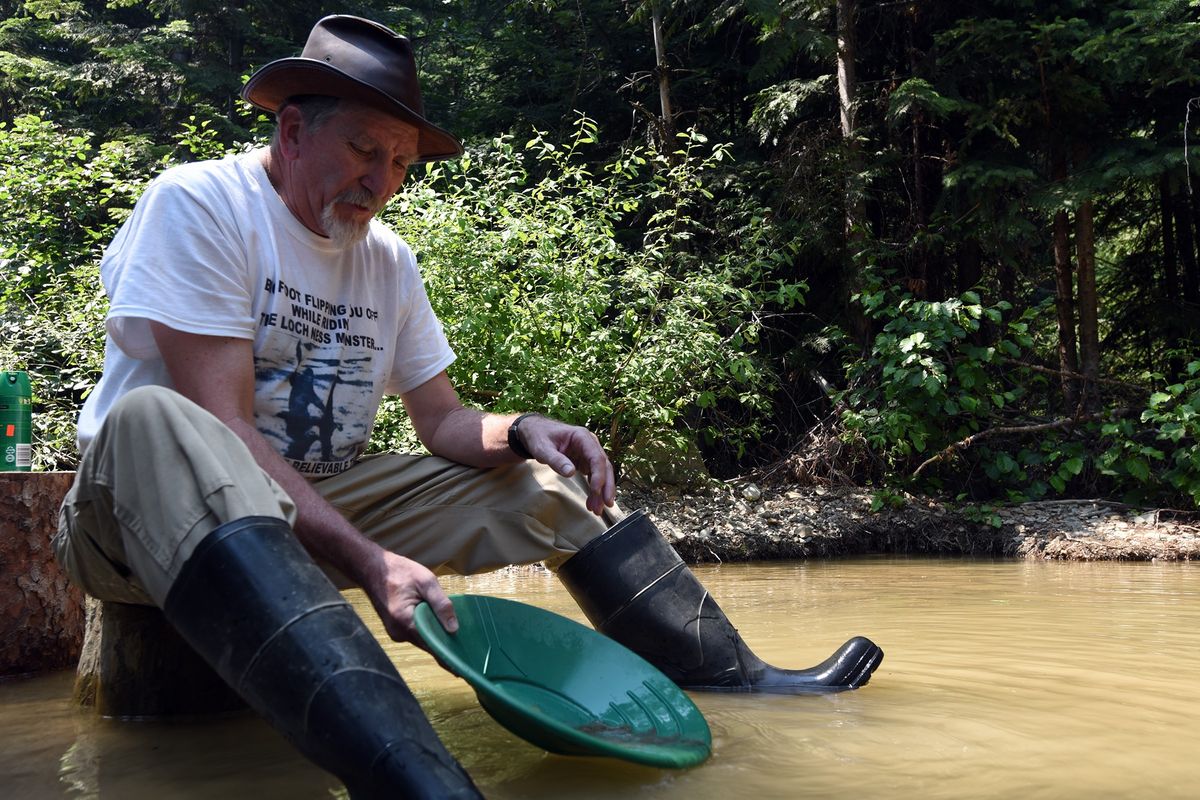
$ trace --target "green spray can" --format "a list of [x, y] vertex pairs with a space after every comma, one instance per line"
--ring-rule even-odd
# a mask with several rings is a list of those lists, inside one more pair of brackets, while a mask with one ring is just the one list
[[28, 374], [22, 371], [0, 371], [0, 471], [30, 471], [32, 462], [31, 423], [32, 397]]

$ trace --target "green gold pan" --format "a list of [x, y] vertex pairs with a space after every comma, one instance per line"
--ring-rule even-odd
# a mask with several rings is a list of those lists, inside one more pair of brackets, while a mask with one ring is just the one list
[[456, 634], [447, 634], [425, 602], [416, 609], [416, 627], [430, 649], [453, 672], [467, 681], [475, 690], [481, 705], [494, 719], [517, 736], [548, 751], [563, 755], [612, 757], [654, 767], [687, 768], [705, 761], [711, 753], [711, 734], [705, 719], [690, 698], [651, 664], [618, 643], [574, 621], [536, 607], [504, 599], [475, 595], [452, 595], [460, 627]]

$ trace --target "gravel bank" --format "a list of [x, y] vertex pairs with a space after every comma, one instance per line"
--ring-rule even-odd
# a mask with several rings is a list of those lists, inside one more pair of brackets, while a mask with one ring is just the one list
[[898, 506], [872, 510], [872, 493], [864, 490], [815, 488], [777, 489], [741, 483], [696, 491], [683, 491], [667, 487], [652, 490], [624, 485], [618, 497], [625, 511], [643, 507], [685, 560], [691, 563], [813, 558], [867, 554], [973, 555], [1072, 560], [1153, 560], [1186, 561], [1200, 559], [1200, 512], [1139, 508], [1102, 500], [1040, 501], [986, 510], [958, 508], [929, 498], [906, 496]]

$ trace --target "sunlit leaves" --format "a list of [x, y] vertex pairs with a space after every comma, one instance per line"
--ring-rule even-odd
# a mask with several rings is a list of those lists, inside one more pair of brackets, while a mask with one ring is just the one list
[[736, 450], [752, 442], [768, 423], [775, 375], [757, 349], [767, 314], [804, 302], [805, 286], [785, 278], [790, 247], [764, 207], [724, 169], [730, 152], [696, 132], [681, 132], [673, 155], [632, 147], [597, 165], [587, 161], [597, 133], [593, 122], [584, 118], [565, 142], [539, 132], [517, 145], [508, 137], [472, 152], [470, 164], [438, 164], [394, 202], [392, 222], [418, 250], [431, 295], [460, 358], [451, 369], [466, 398], [501, 409], [536, 408], [593, 427], [620, 459], [634, 440], [644, 435], [685, 448], [701, 436]]

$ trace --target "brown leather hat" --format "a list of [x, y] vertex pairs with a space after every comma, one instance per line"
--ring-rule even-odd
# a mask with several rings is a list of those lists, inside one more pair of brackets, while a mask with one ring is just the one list
[[297, 95], [324, 95], [358, 101], [391, 113], [419, 129], [418, 162], [441, 160], [456, 157], [464, 151], [456, 137], [425, 119], [412, 48], [408, 39], [375, 22], [349, 15], [333, 15], [321, 19], [313, 28], [300, 56], [272, 61], [255, 72], [242, 89], [242, 98], [258, 107], [275, 114], [286, 98]]

